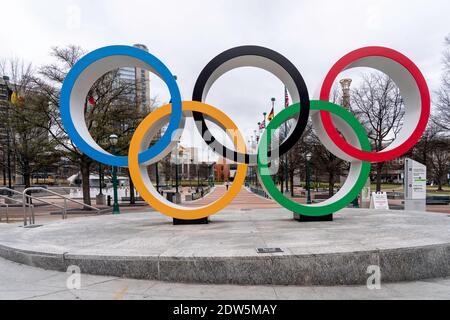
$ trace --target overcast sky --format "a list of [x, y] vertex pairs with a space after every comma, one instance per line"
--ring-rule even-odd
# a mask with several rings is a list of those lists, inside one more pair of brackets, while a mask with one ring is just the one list
[[[164, 0], [139, 1], [135, 0], [83, 0], [77, 1], [15, 0], [1, 2], [0, 57], [20, 57], [37, 65], [51, 61], [48, 53], [51, 47], [77, 44], [90, 51], [106, 45], [143, 43], [177, 75], [183, 99], [190, 100], [195, 81], [202, 68], [215, 56], [225, 50], [235, 46], [250, 44], [266, 46], [283, 54], [296, 65], [304, 77], [311, 95], [316, 91], [324, 76], [336, 60], [350, 51], [363, 46], [376, 45], [391, 47], [410, 57], [419, 67], [428, 81], [431, 91], [437, 89], [441, 74], [441, 55], [445, 36], [450, 33], [450, 0], [413, 1], [409, 0], [383, 1], [379, 0], [303, 1], [230, 0], [224, 1], [188, 0], [184, 1]], [[241, 69], [223, 76], [212, 89], [207, 101], [225, 111], [245, 133], [251, 132], [262, 118], [262, 112], [270, 112], [270, 97], [278, 98], [277, 110], [281, 110], [283, 98], [283, 86], [279, 80], [264, 71]], [[154, 81], [152, 85], [153, 95], [157, 95], [162, 103], [170, 99], [162, 83]]]

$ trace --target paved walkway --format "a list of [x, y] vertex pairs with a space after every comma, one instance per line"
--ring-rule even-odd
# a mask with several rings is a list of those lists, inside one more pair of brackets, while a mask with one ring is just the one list
[[[244, 210], [251, 209], [282, 208], [279, 204], [272, 200], [261, 197], [250, 192], [246, 188], [242, 188], [237, 196], [227, 208], [230, 209], [240, 209]], [[216, 186], [215, 190], [204, 198], [190, 203], [183, 203], [183, 206], [194, 207], [204, 206], [213, 202], [223, 196], [226, 191], [225, 186]], [[35, 212], [36, 218], [39, 223], [43, 223], [61, 219], [61, 215], [50, 215], [49, 212], [56, 211], [59, 209], [53, 207], [45, 206], [43, 207], [36, 207]], [[21, 207], [9, 208], [10, 223], [23, 221], [23, 210]], [[427, 206], [427, 211], [430, 212], [450, 214], [450, 205], [435, 205], [431, 206]], [[121, 205], [121, 212], [123, 213], [141, 211], [145, 208], [149, 208], [143, 203], [139, 206], [134, 206]], [[5, 213], [5, 207], [0, 207], [0, 223], [5, 222], [6, 218]], [[79, 215], [69, 214], [68, 219], [87, 216], [91, 216], [93, 215], [88, 213]], [[402, 200], [389, 200], [390, 204], [395, 205], [401, 205]], [[69, 209], [79, 208], [81, 207], [70, 202], [68, 203]], [[294, 200], [298, 202], [305, 203], [305, 198], [295, 198]], [[53, 199], [52, 202], [58, 203], [58, 200]], [[2, 203], [3, 199], [0, 199], [0, 203]]]
[[188, 300], [211, 299], [236, 300], [244, 299], [281, 300], [356, 299], [441, 299], [446, 300], [450, 299], [450, 278], [411, 282], [388, 284], [381, 284], [381, 290], [371, 290], [363, 286], [314, 287], [278, 286], [246, 286], [179, 284], [152, 281], [124, 279], [112, 277], [81, 275], [81, 288], [77, 290], [68, 290], [67, 285], [69, 274], [60, 272], [43, 270], [10, 262], [0, 258], [0, 300], [20, 300], [24, 299], [39, 300], [136, 300], [140, 299], [153, 300], [179, 300], [184, 299]]
[[[272, 200], [261, 197], [252, 193], [245, 188], [242, 188], [241, 190], [235, 198], [227, 208], [228, 209], [253, 209], [276, 208], [280, 208], [279, 204]], [[225, 186], [216, 186], [213, 192], [204, 198], [199, 200], [192, 203], [183, 203], [184, 206], [194, 207], [199, 206], [203, 206], [207, 205], [216, 201], [224, 195], [227, 191]]]

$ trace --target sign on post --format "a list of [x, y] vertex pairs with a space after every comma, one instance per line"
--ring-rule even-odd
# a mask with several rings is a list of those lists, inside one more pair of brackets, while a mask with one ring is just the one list
[[404, 182], [405, 194], [405, 210], [426, 211], [426, 192], [427, 170], [426, 166], [422, 164], [411, 159], [406, 159], [405, 168], [405, 178]]

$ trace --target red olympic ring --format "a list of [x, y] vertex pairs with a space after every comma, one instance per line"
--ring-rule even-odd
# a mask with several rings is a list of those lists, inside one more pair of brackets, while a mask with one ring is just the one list
[[323, 83], [320, 94], [320, 100], [329, 101], [330, 93], [335, 80], [340, 73], [359, 60], [370, 57], [383, 57], [396, 62], [405, 68], [411, 74], [417, 85], [420, 94], [421, 104], [420, 118], [415, 129], [408, 139], [394, 149], [377, 152], [366, 152], [352, 146], [343, 139], [334, 126], [330, 113], [325, 111], [320, 111], [321, 120], [328, 135], [338, 148], [352, 157], [362, 161], [377, 162], [389, 161], [398, 157], [404, 154], [414, 146], [421, 137], [426, 128], [430, 114], [430, 93], [425, 79], [416, 65], [408, 58], [402, 54], [394, 50], [383, 47], [364, 47], [351, 52], [340, 59], [331, 69], [327, 75]]

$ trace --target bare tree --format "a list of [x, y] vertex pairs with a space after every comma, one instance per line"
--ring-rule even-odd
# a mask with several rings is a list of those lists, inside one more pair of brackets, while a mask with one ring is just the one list
[[435, 117], [435, 121], [440, 127], [448, 132], [450, 131], [450, 35], [445, 40], [445, 50], [443, 54], [443, 73], [441, 81], [441, 87], [436, 93], [436, 97], [435, 101], [436, 109], [437, 116]]
[[430, 163], [431, 163], [432, 172], [433, 180], [437, 183], [438, 187], [438, 191], [442, 191], [443, 184], [446, 183], [447, 175], [450, 169], [450, 152], [449, 145], [450, 147], [450, 142], [449, 138], [439, 137], [434, 140], [432, 154]]
[[[403, 99], [397, 86], [387, 75], [378, 72], [363, 75], [363, 80], [360, 86], [352, 90], [352, 109], [354, 113], [366, 129], [374, 151], [380, 151], [395, 139], [400, 130], [403, 123], [404, 111]], [[381, 185], [382, 171], [384, 162], [375, 164], [376, 174], [376, 190], [381, 192]]]
[[436, 123], [434, 120], [430, 121], [428, 126], [421, 138], [414, 147], [408, 154], [410, 156], [421, 163], [425, 165], [431, 170], [431, 163], [436, 140], [438, 139], [442, 132], [442, 130]]
[[[328, 189], [329, 197], [332, 197], [334, 194], [334, 190], [337, 179], [342, 173], [342, 171], [346, 168], [345, 161], [337, 157], [326, 148], [320, 141], [317, 135], [312, 131], [311, 138], [311, 142], [313, 154], [313, 165], [317, 172], [326, 172], [328, 176]], [[342, 100], [342, 92], [335, 87], [334, 87], [332, 91], [331, 97], [331, 101], [336, 104], [340, 104]]]
[[58, 158], [58, 154], [55, 150], [55, 146], [49, 138], [47, 131], [35, 126], [35, 123], [44, 123], [46, 120], [41, 111], [40, 105], [47, 100], [34, 88], [33, 83], [34, 70], [31, 64], [27, 64], [17, 59], [5, 59], [2, 64], [2, 73], [10, 77], [9, 86], [14, 93], [15, 99], [7, 103], [5, 116], [1, 120], [3, 123], [2, 127], [6, 127], [9, 131], [8, 138], [9, 147], [16, 164], [16, 171], [22, 175], [25, 186], [30, 188], [32, 174], [54, 163]]
[[[143, 116], [138, 110], [134, 95], [135, 83], [122, 82], [117, 69], [106, 74], [96, 81], [85, 100], [85, 117], [88, 129], [96, 142], [107, 151], [109, 147], [108, 136], [113, 133], [119, 136], [118, 152], [119, 156], [125, 154], [130, 138], [134, 131], [137, 124]], [[47, 98], [51, 106], [46, 108], [47, 122], [36, 125], [47, 130], [59, 147], [71, 161], [79, 166], [81, 171], [83, 191], [83, 199], [86, 204], [90, 204], [90, 185], [89, 180], [90, 170], [94, 161], [78, 149], [68, 137], [60, 117], [60, 88], [68, 72], [81, 57], [85, 53], [80, 47], [72, 45], [64, 48], [52, 48], [52, 55], [57, 62], [42, 67], [39, 72], [40, 76], [34, 79], [36, 86]], [[89, 106], [88, 101], [91, 97], [95, 99], [95, 106]]]

